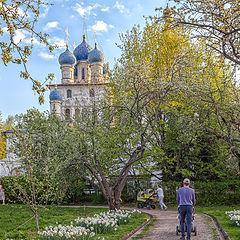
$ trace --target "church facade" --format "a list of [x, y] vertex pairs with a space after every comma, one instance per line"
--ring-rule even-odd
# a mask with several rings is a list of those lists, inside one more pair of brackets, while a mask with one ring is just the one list
[[92, 99], [98, 100], [103, 94], [104, 88], [107, 84], [107, 78], [105, 72], [105, 59], [103, 53], [98, 49], [96, 41], [95, 44], [95, 48], [92, 48], [86, 41], [85, 35], [83, 35], [82, 43], [77, 46], [71, 54], [68, 48], [59, 56], [59, 62], [62, 75], [61, 82], [60, 84], [50, 85], [48, 86], [51, 92], [49, 97], [50, 99], [50, 112], [53, 113], [54, 112], [59, 118], [64, 119], [69, 117], [73, 117], [79, 114], [81, 110], [81, 106], [86, 106], [90, 103]]

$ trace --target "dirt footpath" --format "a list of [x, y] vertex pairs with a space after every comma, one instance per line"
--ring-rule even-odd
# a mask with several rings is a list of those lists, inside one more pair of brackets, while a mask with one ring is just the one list
[[[164, 211], [160, 211], [159, 209], [153, 210], [145, 210], [143, 211], [152, 214], [157, 220], [156, 224], [152, 228], [142, 239], [147, 240], [145, 239], [152, 240], [177, 240], [179, 239], [181, 235], [177, 236], [176, 233], [176, 226], [178, 225], [177, 212], [177, 211], [170, 210]], [[215, 225], [212, 220], [208, 217], [202, 214], [195, 214], [195, 225], [197, 228], [197, 237], [196, 235], [195, 237], [193, 232], [192, 235], [191, 239], [194, 240], [215, 240], [217, 239], [222, 240], [221, 236], [217, 233], [219, 235], [218, 238], [214, 237], [213, 232], [213, 228], [215, 228]], [[139, 235], [139, 231], [138, 233], [134, 234], [134, 236]]]

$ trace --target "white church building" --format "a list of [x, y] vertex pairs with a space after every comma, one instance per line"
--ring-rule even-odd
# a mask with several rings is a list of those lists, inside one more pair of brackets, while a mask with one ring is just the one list
[[103, 54], [97, 47], [96, 41], [94, 50], [86, 41], [85, 35], [83, 35], [83, 39], [82, 43], [77, 46], [72, 53], [67, 48], [59, 57], [59, 62], [62, 75], [61, 84], [49, 85], [51, 91], [50, 96], [50, 112], [53, 112], [62, 119], [66, 117], [71, 117], [71, 118], [80, 113], [80, 106], [87, 106], [90, 102], [93, 97], [97, 100], [102, 97], [104, 88], [107, 84], [107, 78], [105, 72], [105, 59]]
[[[72, 118], [80, 113], [81, 109], [81, 106], [87, 106], [93, 98], [97, 101], [99, 99], [103, 96], [104, 87], [107, 85], [107, 77], [105, 73], [105, 59], [103, 53], [98, 48], [95, 40], [95, 46], [93, 49], [86, 41], [86, 36], [84, 35], [81, 43], [74, 49], [73, 53], [68, 50], [68, 44], [64, 52], [60, 54], [58, 61], [59, 61], [62, 77], [60, 84], [51, 84], [48, 86], [51, 92], [49, 96], [50, 100], [50, 113], [55, 113], [59, 118], [63, 119], [71, 117]], [[7, 157], [0, 160], [0, 177], [21, 174], [17, 157], [9, 152], [9, 150], [12, 145], [11, 139], [14, 138], [14, 130], [9, 130], [4, 133], [7, 139], [6, 145]], [[25, 130], [19, 130], [23, 132]]]

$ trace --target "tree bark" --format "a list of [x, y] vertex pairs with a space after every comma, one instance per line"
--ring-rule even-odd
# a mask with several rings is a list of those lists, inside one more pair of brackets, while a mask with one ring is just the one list
[[39, 231], [39, 223], [38, 216], [37, 212], [34, 212], [35, 217], [36, 229], [37, 234]]

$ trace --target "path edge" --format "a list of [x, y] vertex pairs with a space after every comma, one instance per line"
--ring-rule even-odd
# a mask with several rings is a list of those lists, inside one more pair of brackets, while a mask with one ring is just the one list
[[146, 214], [150, 217], [148, 219], [136, 228], [129, 233], [123, 237], [118, 240], [126, 240], [130, 238], [132, 236], [137, 232], [143, 228], [152, 221], [153, 217], [153, 215], [149, 213], [144, 212], [140, 212]]
[[219, 231], [222, 235], [225, 240], [231, 240], [230, 238], [224, 230], [219, 222], [215, 216], [205, 213], [202, 213], [205, 215], [211, 217], [209, 218], [213, 218], [212, 219], [215, 223]]

